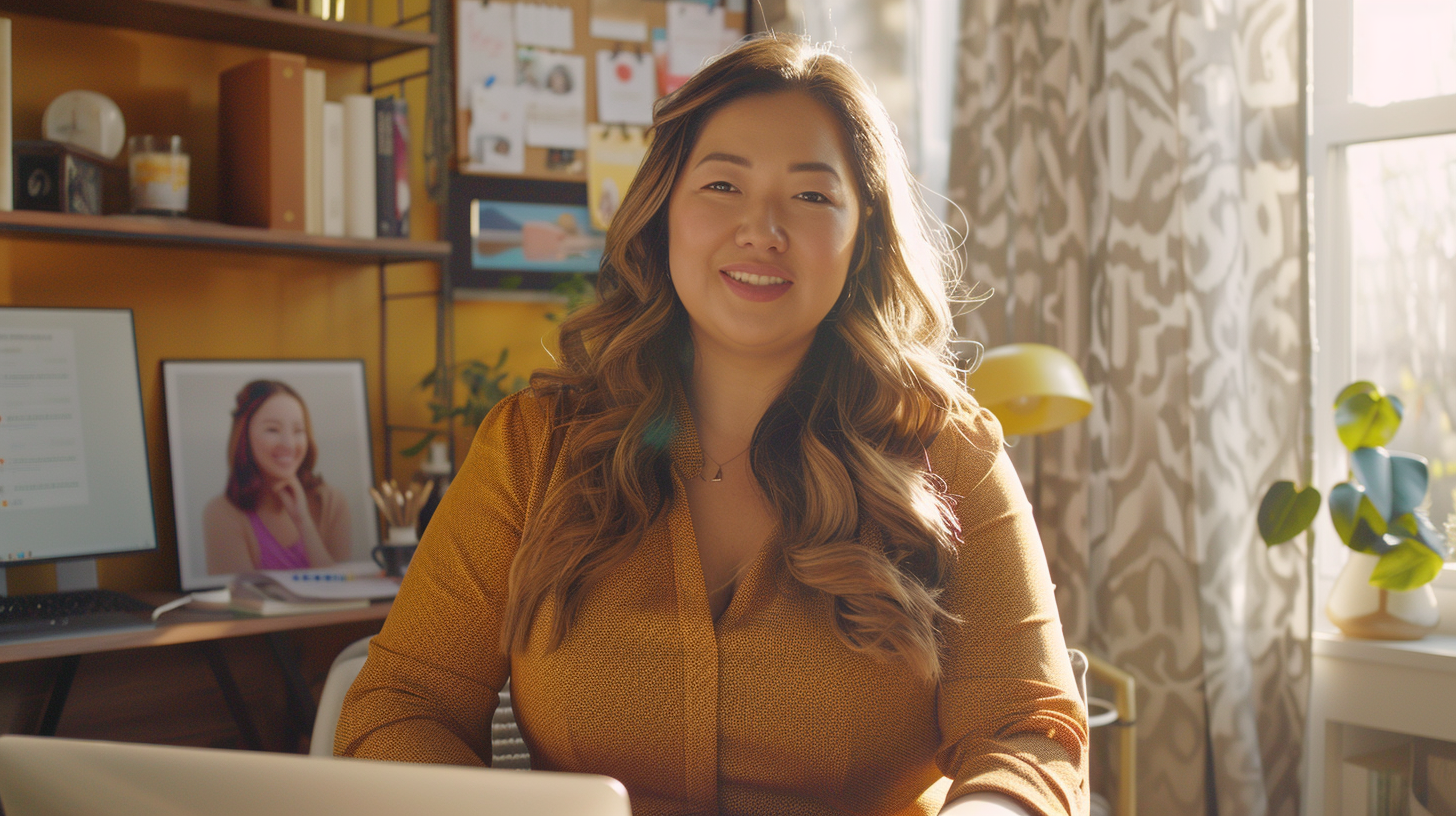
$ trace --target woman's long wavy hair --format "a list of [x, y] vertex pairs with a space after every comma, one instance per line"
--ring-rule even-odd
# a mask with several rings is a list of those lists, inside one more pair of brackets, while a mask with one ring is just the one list
[[562, 474], [525, 530], [512, 569], [501, 647], [524, 650], [542, 604], [551, 611], [550, 648], [561, 644], [586, 593], [627, 559], [672, 497], [669, 444], [675, 435], [675, 395], [686, 392], [692, 357], [687, 315], [669, 279], [667, 201], [707, 119], [729, 102], [756, 94], [800, 92], [820, 101], [840, 122], [863, 209], [846, 288], [819, 330], [799, 370], [759, 423], [751, 443], [750, 469], [780, 524], [783, 562], [794, 579], [831, 600], [838, 635], [848, 647], [882, 658], [898, 657], [926, 679], [938, 678], [940, 630], [955, 620], [939, 603], [940, 591], [957, 554], [959, 528], [942, 481], [929, 471], [926, 449], [936, 435], [974, 410], [948, 349], [952, 331], [946, 278], [954, 269], [913, 182], [889, 118], [864, 81], [841, 58], [793, 36], [750, 39], [707, 66], [656, 108], [649, 151], [607, 233], [596, 302], [562, 322], [559, 367], [532, 375], [536, 393], [557, 395], [559, 440], [569, 429], [572, 442]]

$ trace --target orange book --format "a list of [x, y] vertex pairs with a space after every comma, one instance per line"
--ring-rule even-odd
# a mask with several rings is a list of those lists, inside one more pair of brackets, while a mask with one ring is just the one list
[[277, 52], [224, 70], [219, 81], [219, 178], [221, 220], [231, 224], [300, 231], [305, 230], [306, 204], [305, 161], [305, 59], [301, 56]]

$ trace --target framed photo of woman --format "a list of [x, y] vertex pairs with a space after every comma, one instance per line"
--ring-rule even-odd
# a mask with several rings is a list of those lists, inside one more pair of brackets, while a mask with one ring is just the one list
[[276, 361], [162, 361], [181, 585], [184, 591], [223, 586], [236, 574], [255, 570], [323, 568], [346, 562], [370, 561], [370, 551], [378, 542], [377, 518], [368, 496], [373, 470], [363, 360]]

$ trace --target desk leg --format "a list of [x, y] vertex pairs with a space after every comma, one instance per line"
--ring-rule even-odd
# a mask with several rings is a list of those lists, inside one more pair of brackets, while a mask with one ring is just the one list
[[62, 657], [57, 674], [53, 681], [41, 722], [36, 733], [42, 736], [54, 736], [71, 686], [77, 671], [80, 659], [79, 654]]
[[316, 707], [312, 693], [303, 675], [296, 656], [290, 649], [283, 632], [272, 632], [265, 635], [267, 641], [284, 677], [289, 709], [298, 734], [311, 735], [316, 714]]
[[245, 747], [251, 750], [263, 750], [262, 742], [238, 687], [219, 645], [216, 641], [205, 641], [198, 644], [207, 660], [222, 693], [226, 704], [238, 728], [240, 736]]

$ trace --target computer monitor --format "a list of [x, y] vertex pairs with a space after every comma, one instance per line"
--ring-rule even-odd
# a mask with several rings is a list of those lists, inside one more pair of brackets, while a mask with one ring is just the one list
[[317, 816], [336, 813], [351, 816], [477, 816], [484, 813], [494, 816], [631, 816], [628, 794], [620, 782], [604, 776], [538, 771], [486, 769], [216, 749], [6, 735], [0, 737], [0, 799], [6, 816], [153, 816], [157, 814], [207, 814], [213, 816]]
[[26, 563], [103, 556], [153, 550], [158, 546], [152, 499], [132, 313], [124, 309], [101, 309], [0, 307], [0, 568]]

